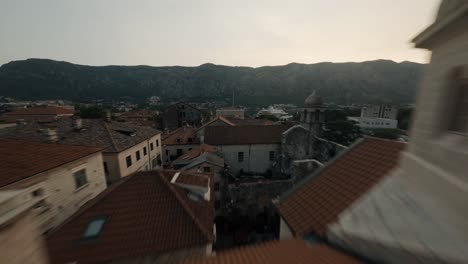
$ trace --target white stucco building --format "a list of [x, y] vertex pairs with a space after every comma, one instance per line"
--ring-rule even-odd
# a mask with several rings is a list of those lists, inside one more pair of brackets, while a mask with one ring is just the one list
[[348, 117], [348, 120], [355, 121], [357, 126], [362, 127], [360, 128], [375, 129], [396, 129], [398, 126], [398, 120], [394, 119], [379, 118], [361, 117]]

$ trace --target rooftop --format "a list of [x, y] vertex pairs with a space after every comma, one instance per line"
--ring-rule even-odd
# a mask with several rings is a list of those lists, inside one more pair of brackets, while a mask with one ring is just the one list
[[164, 145], [178, 145], [195, 144], [199, 144], [199, 142], [196, 133], [197, 129], [192, 127], [187, 126], [183, 126], [162, 135], [162, 141]]
[[200, 156], [201, 155], [207, 152], [214, 152], [216, 151], [216, 147], [211, 145], [206, 144], [202, 144], [198, 146], [193, 148], [192, 150], [181, 156], [176, 160], [190, 160]]
[[38, 107], [34, 107], [21, 109], [14, 111], [5, 113], [4, 115], [8, 116], [27, 115], [72, 115], [74, 114], [74, 110], [56, 106], [36, 106]]
[[229, 145], [252, 144], [280, 144], [281, 142], [282, 133], [290, 127], [289, 125], [277, 125], [265, 126], [259, 125], [261, 126], [209, 126], [205, 128], [205, 142], [212, 145]]
[[201, 264], [243, 263], [256, 264], [276, 264], [291, 263], [324, 264], [355, 264], [364, 263], [354, 258], [325, 245], [309, 245], [304, 240], [296, 239], [289, 240], [275, 241], [257, 245], [230, 250], [222, 253], [216, 256], [202, 258], [186, 263]]
[[324, 236], [327, 230], [327, 226], [337, 221], [339, 215], [352, 204], [366, 193], [398, 164], [399, 156], [406, 144], [395, 141], [373, 138], [365, 138], [327, 164], [323, 169], [308, 177], [294, 189], [284, 195], [277, 206], [281, 215], [296, 236], [306, 235], [312, 233]]
[[49, 140], [39, 130], [49, 125], [53, 125], [57, 127], [58, 142], [65, 144], [90, 146], [105, 147], [104, 152], [120, 152], [144, 141], [156, 135], [162, 133], [158, 130], [147, 127], [141, 127], [126, 123], [110, 121], [109, 122], [101, 119], [82, 119], [82, 128], [78, 130], [73, 126], [73, 122], [69, 117], [46, 123], [38, 122], [34, 122], [24, 125], [0, 130], [0, 138], [6, 138], [25, 139], [35, 141], [45, 142]]
[[[157, 259], [157, 255], [175, 250], [206, 245], [213, 240], [213, 197], [208, 201], [194, 201], [187, 197], [188, 190], [170, 183], [176, 172], [167, 170], [141, 172], [128, 176], [109, 188], [89, 202], [62, 225], [52, 232], [47, 239], [49, 254], [53, 263], [67, 263], [76, 261], [78, 263], [100, 263], [134, 257], [141, 257], [150, 255]], [[90, 227], [90, 222], [101, 219], [100, 231], [91, 238], [84, 236]], [[199, 177], [203, 176], [181, 172], [178, 177], [181, 179]], [[211, 189], [214, 181], [210, 180]], [[204, 178], [212, 176], [203, 175]]]
[[50, 144], [35, 142], [20, 140], [0, 139], [0, 158], [1, 162], [0, 171], [0, 187], [5, 186], [41, 173], [58, 167], [68, 163], [101, 151], [102, 148], [80, 146], [56, 144]]

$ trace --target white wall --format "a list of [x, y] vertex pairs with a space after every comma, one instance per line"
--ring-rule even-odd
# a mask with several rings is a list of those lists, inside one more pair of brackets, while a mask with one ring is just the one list
[[280, 223], [280, 232], [279, 239], [282, 240], [289, 239], [293, 237], [291, 230], [283, 218], [281, 216]]
[[[275, 151], [275, 156], [280, 150], [280, 144], [252, 144], [250, 145], [221, 145], [217, 146], [219, 151], [223, 156], [226, 164], [230, 167], [229, 170], [232, 174], [237, 174], [242, 168], [244, 172], [259, 173], [264, 173], [268, 170], [272, 169], [272, 165], [274, 161], [269, 161], [269, 151]], [[238, 152], [244, 152], [244, 161], [239, 163], [238, 159]]]
[[[37, 216], [38, 223], [42, 232], [46, 231], [51, 228], [58, 225], [78, 210], [81, 206], [104, 190], [106, 185], [103, 167], [103, 161], [101, 153], [96, 153], [56, 168], [31, 177], [19, 182], [4, 187], [0, 190], [9, 189], [24, 189], [32, 193], [35, 190], [41, 188], [45, 201], [48, 206], [47, 210]], [[76, 189], [73, 173], [82, 169], [86, 169], [86, 174], [88, 183], [78, 189]]]
[[[120, 177], [124, 177], [129, 175], [137, 171], [141, 171], [153, 169], [152, 162], [153, 159], [157, 158], [157, 156], [161, 154], [161, 143], [160, 134], [157, 135], [134, 146], [118, 153], [118, 164], [120, 173]], [[127, 168], [126, 159], [127, 156], [131, 156], [132, 161], [132, 165]], [[140, 153], [140, 160], [136, 160], [136, 153], [138, 150]], [[147, 149], [147, 154], [145, 157], [143, 150], [145, 146]], [[153, 151], [150, 150], [150, 143], [152, 142], [154, 147]], [[159, 146], [156, 145], [156, 139], [159, 143]]]
[[398, 122], [398, 121], [393, 119], [375, 118], [355, 117], [348, 117], [348, 120], [350, 120], [358, 122], [358, 126], [362, 128], [376, 128], [389, 129], [393, 129], [397, 128]]

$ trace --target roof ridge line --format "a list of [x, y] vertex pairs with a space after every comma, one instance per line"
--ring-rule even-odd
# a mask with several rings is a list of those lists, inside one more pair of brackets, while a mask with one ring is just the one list
[[110, 128], [108, 126], [107, 122], [104, 122], [104, 125], [107, 132], [109, 134], [110, 140], [114, 148], [117, 152], [119, 152], [119, 148], [117, 148], [117, 145], [113, 137], [111, 131], [110, 133]]
[[[175, 191], [174, 186], [170, 183], [168, 181], [164, 176], [160, 174], [162, 170], [158, 170], [158, 175], [169, 189], [175, 196], [178, 201], [184, 209], [186, 212], [195, 223], [196, 225], [209, 241], [213, 240], [213, 234], [209, 232], [204, 227], [193, 212], [185, 202], [177, 191]], [[176, 170], [169, 170], [170, 172], [174, 172]]]

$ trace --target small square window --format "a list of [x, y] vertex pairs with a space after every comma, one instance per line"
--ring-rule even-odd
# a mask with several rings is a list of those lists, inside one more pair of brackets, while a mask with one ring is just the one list
[[192, 138], [188, 138], [188, 142], [193, 142], [193, 139]]
[[84, 232], [82, 237], [85, 239], [95, 238], [98, 237], [102, 230], [103, 226], [106, 221], [106, 217], [96, 217], [88, 224]]
[[177, 143], [180, 143], [181, 141], [180, 137], [179, 139], [178, 137], [176, 140]]
[[132, 164], [132, 160], [130, 155], [126, 157], [126, 162], [127, 168], [131, 166]]
[[136, 151], [136, 159], [137, 161], [141, 159], [140, 155], [140, 151]]
[[238, 152], [238, 162], [243, 162], [244, 160], [244, 152]]
[[214, 189], [215, 191], [219, 191], [220, 187], [219, 189], [220, 185], [219, 182], [215, 182], [217, 183], [214, 183]]
[[220, 207], [220, 202], [221, 201], [217, 200], [215, 202], [215, 209], [219, 209]]
[[275, 152], [276, 151], [269, 151], [269, 160], [272, 161], [274, 160]]
[[208, 167], [205, 167], [203, 168], [204, 172], [211, 172], [211, 168], [207, 166]]
[[73, 175], [75, 183], [75, 185], [76, 189], [77, 189], [87, 184], [88, 182], [86, 173], [86, 169], [81, 169], [81, 170], [74, 172]]
[[156, 147], [160, 146], [159, 145], [159, 140], [157, 138], [156, 143]]
[[183, 153], [182, 149], [177, 149], [177, 156], [179, 156], [183, 154]]
[[150, 143], [150, 149], [151, 151], [155, 148], [154, 147], [153, 143]]
[[144, 157], [145, 156], [147, 155], [147, 147], [144, 147], [143, 150]]
[[32, 197], [38, 197], [42, 196], [44, 192], [42, 188], [39, 188], [37, 189], [32, 192], [31, 193]]

